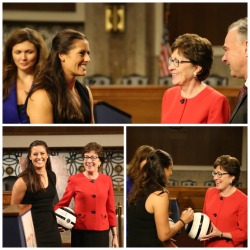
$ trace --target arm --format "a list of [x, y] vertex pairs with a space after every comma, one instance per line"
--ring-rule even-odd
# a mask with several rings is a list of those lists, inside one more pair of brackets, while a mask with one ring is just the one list
[[212, 222], [212, 226], [211, 233], [210, 233], [206, 235], [201, 238], [200, 237], [200, 241], [203, 241], [208, 240], [214, 238], [227, 238], [232, 239], [232, 237], [231, 233], [227, 232], [223, 232], [221, 231], [217, 228], [216, 228], [214, 224]]
[[[235, 247], [236, 246], [239, 245], [238, 244], [247, 240], [248, 234], [247, 230], [248, 226], [247, 222], [248, 222], [247, 216], [248, 214], [248, 203], [247, 198], [244, 194], [242, 197], [239, 196], [240, 203], [238, 211], [237, 221], [238, 227], [234, 230], [229, 233], [232, 235], [232, 239]], [[224, 238], [226, 235], [224, 236], [224, 232], [223, 233]]]
[[208, 123], [228, 123], [230, 115], [230, 107], [227, 98], [224, 96], [220, 96], [216, 98], [214, 98], [213, 103], [210, 110], [208, 119]]
[[57, 210], [58, 208], [66, 206], [66, 207], [69, 206], [70, 203], [72, 198], [74, 195], [74, 185], [75, 185], [71, 177], [69, 177], [67, 185], [64, 193], [62, 197], [59, 202], [58, 202], [54, 208], [54, 210]]
[[214, 225], [215, 231], [218, 231], [220, 235], [218, 236], [217, 234], [217, 237], [226, 238], [232, 239], [233, 244], [235, 247], [246, 240], [247, 240], [247, 216], [248, 212], [247, 203], [247, 196], [243, 195], [240, 194], [237, 198], [239, 202], [238, 207], [234, 214], [234, 218], [231, 218], [232, 221], [234, 221], [236, 226], [232, 228], [228, 228], [228, 230], [223, 230], [217, 229]]
[[91, 113], [91, 123], [95, 123], [94, 116], [94, 105], [93, 96], [91, 91], [89, 87], [87, 85], [86, 87], [87, 89], [89, 94], [89, 98]]
[[109, 220], [110, 228], [112, 232], [112, 247], [119, 247], [118, 232], [117, 233], [116, 220], [115, 203], [114, 192], [113, 187], [112, 180], [109, 176], [109, 185], [108, 198], [106, 207]]
[[112, 235], [112, 247], [119, 247], [119, 243], [118, 238], [117, 228], [115, 227], [111, 227]]
[[[245, 241], [247, 238], [247, 197], [244, 195], [240, 195], [242, 196], [237, 196], [235, 201], [236, 202], [232, 201], [232, 212], [230, 216], [231, 225], [233, 224], [236, 226], [227, 226], [228, 222], [224, 220], [223, 224], [217, 225], [215, 226], [212, 222], [212, 229], [210, 233], [202, 238], [200, 240], [204, 241], [213, 238], [219, 239], [221, 238], [225, 238], [232, 239], [234, 246], [236, 246], [241, 243]], [[211, 200], [211, 195], [209, 194], [209, 190], [208, 188], [205, 198], [204, 206], [203, 211], [205, 214], [209, 215], [208, 210], [207, 212], [206, 206]], [[228, 209], [230, 209], [230, 206], [228, 206]]]
[[146, 202], [146, 208], [148, 212], [152, 212], [153, 210], [155, 220], [158, 237], [161, 242], [166, 241], [170, 239], [183, 227], [184, 227], [184, 223], [186, 224], [193, 220], [193, 216], [194, 212], [191, 208], [182, 212], [181, 217], [182, 222], [180, 220], [175, 223], [172, 227], [170, 227], [169, 222], [169, 198], [167, 193], [164, 193], [160, 195], [155, 195], [157, 194], [153, 193], [148, 198]]
[[27, 113], [29, 117], [30, 121], [30, 123], [53, 123], [53, 109], [52, 104], [46, 91], [44, 90], [36, 90], [38, 91], [34, 92], [28, 100], [27, 105]]
[[27, 188], [27, 186], [23, 179], [24, 178], [18, 178], [15, 183], [12, 190], [11, 201], [10, 203], [11, 205], [16, 204], [21, 204], [22, 201], [25, 195]]

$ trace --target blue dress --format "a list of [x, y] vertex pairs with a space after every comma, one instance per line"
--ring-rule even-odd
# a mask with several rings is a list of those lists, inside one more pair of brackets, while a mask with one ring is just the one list
[[17, 95], [16, 84], [12, 84], [8, 98], [3, 101], [3, 122], [4, 124], [9, 123], [9, 124], [16, 123], [16, 124], [21, 123], [29, 123], [29, 122], [26, 111], [26, 106], [24, 105], [18, 105], [17, 102]]
[[126, 189], [127, 195], [128, 195], [132, 188], [133, 184], [133, 183], [130, 177], [128, 176], [127, 175], [126, 184]]

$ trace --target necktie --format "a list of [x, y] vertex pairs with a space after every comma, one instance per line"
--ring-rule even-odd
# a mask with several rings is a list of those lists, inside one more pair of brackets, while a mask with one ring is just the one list
[[238, 96], [237, 103], [239, 103], [242, 99], [244, 95], [247, 91], [247, 87], [244, 85], [241, 89]]

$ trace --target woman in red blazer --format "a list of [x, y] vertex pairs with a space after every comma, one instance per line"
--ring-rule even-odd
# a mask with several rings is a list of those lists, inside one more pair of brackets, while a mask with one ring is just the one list
[[109, 176], [103, 174], [98, 171], [104, 160], [104, 153], [102, 148], [99, 144], [92, 142], [86, 145], [83, 150], [83, 154], [85, 171], [83, 172], [69, 177], [67, 186], [64, 194], [59, 203], [55, 206], [55, 210], [61, 207], [68, 206], [72, 198], [74, 198], [74, 210], [76, 217], [76, 222], [74, 227], [71, 232], [71, 247], [109, 247], [109, 230], [111, 229], [113, 237], [112, 240], [112, 247], [118, 247], [118, 238], [116, 224], [115, 201], [112, 180]]
[[200, 239], [205, 241], [205, 247], [243, 247], [244, 243], [247, 239], [247, 196], [236, 187], [240, 176], [240, 163], [236, 158], [229, 155], [222, 155], [216, 159], [214, 166], [214, 170], [212, 173], [216, 186], [207, 190], [204, 203], [203, 212], [208, 215], [211, 220], [213, 227], [211, 233]]

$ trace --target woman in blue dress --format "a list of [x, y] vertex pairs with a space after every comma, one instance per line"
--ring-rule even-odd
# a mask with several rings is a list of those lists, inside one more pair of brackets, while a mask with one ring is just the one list
[[27, 28], [15, 30], [10, 36], [5, 43], [3, 57], [3, 123], [28, 123], [28, 119], [26, 113], [25, 103], [27, 95], [31, 88], [35, 74], [39, 71], [47, 56], [47, 49], [44, 41], [41, 35], [37, 31]]

